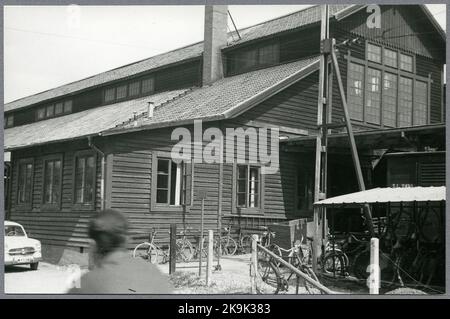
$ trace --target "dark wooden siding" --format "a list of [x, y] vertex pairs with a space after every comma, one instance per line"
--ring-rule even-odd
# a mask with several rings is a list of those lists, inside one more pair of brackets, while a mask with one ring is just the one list
[[[11, 196], [11, 213], [9, 217], [11, 220], [21, 223], [32, 236], [34, 238], [41, 240], [43, 244], [66, 246], [74, 248], [83, 247], [88, 247], [89, 243], [87, 237], [87, 223], [90, 217], [94, 214], [93, 210], [87, 211], [75, 209], [73, 205], [73, 182], [74, 156], [76, 151], [81, 150], [86, 150], [87, 146], [85, 142], [74, 142], [71, 144], [59, 144], [13, 152], [13, 166]], [[61, 204], [60, 209], [55, 210], [42, 208], [43, 166], [43, 161], [44, 157], [51, 154], [63, 154], [63, 171]], [[17, 160], [21, 158], [30, 158], [31, 156], [34, 160], [34, 181], [33, 186], [32, 209], [23, 209], [17, 207], [17, 179], [18, 171]], [[96, 210], [100, 210], [100, 194], [101, 160], [98, 155], [97, 160], [96, 185], [96, 195], [95, 206]]]

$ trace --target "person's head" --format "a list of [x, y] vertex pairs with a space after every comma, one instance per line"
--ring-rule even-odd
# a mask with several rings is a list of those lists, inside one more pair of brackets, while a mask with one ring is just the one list
[[126, 218], [119, 212], [115, 210], [108, 209], [100, 212], [90, 221], [88, 231], [90, 237], [95, 241], [97, 248], [97, 253], [103, 256], [111, 252], [123, 247], [126, 241], [126, 235], [128, 228], [128, 223]]

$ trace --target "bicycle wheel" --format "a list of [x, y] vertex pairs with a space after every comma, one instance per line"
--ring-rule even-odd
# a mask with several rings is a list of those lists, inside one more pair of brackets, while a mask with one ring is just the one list
[[[305, 288], [309, 294], [322, 294], [322, 291], [319, 289], [314, 285], [306, 280], [304, 280], [305, 284]], [[304, 267], [301, 267], [302, 272], [308, 275], [309, 277], [317, 282], [319, 282], [318, 278], [312, 269], [307, 266], [302, 266]]]
[[177, 260], [184, 261], [182, 262], [187, 262], [191, 261], [194, 255], [194, 249], [192, 245], [188, 240], [184, 239], [179, 239], [176, 241], [177, 251]]
[[334, 275], [338, 274], [344, 276], [345, 276], [347, 269], [346, 270], [347, 267], [345, 261], [346, 259], [343, 254], [344, 253], [334, 252], [331, 251], [327, 253], [326, 254], [323, 260], [322, 267], [323, 271], [328, 274], [332, 274]]
[[[203, 237], [202, 241], [203, 245], [203, 250], [201, 251], [202, 257], [203, 258], [207, 258], [208, 254], [208, 239], [207, 237]], [[218, 257], [219, 253], [219, 247], [217, 241], [217, 239], [214, 239], [213, 244], [213, 251], [214, 257]], [[222, 248], [222, 255], [224, 255], [224, 252]], [[199, 248], [200, 250], [200, 247]]]
[[145, 243], [138, 244], [133, 251], [133, 257], [136, 258], [141, 258], [153, 264], [155, 264], [159, 262], [159, 252], [157, 248], [152, 244], [147, 242], [143, 242]]
[[368, 251], [362, 251], [356, 256], [353, 262], [353, 264], [352, 271], [356, 278], [361, 279], [367, 279], [369, 275], [369, 273], [367, 272], [370, 261], [370, 252]]
[[288, 289], [288, 284], [283, 278], [277, 266], [273, 262], [273, 258], [265, 258], [258, 261], [258, 272], [263, 282], [272, 287], [275, 288], [274, 294], [276, 294], [280, 291], [284, 291]]
[[251, 253], [252, 243], [252, 238], [250, 235], [246, 235], [242, 237], [240, 241], [240, 245], [242, 253], [245, 254]]
[[230, 256], [235, 254], [237, 250], [237, 245], [235, 240], [229, 236], [225, 236], [220, 239], [220, 242], [222, 250], [222, 254], [224, 255], [228, 255]]

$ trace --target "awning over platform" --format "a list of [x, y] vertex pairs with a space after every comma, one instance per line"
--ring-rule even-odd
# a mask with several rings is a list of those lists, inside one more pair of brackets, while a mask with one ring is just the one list
[[419, 202], [437, 202], [446, 200], [446, 186], [441, 186], [439, 187], [409, 187], [387, 188], [376, 188], [364, 191], [357, 192], [334, 197], [322, 200], [313, 204], [317, 206], [337, 206], [341, 205], [356, 206], [360, 206], [364, 204], [381, 203]]

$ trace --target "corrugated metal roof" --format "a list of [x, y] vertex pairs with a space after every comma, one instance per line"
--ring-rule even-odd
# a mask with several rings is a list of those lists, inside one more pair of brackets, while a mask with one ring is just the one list
[[[101, 133], [105, 135], [116, 134], [126, 131], [140, 130], [167, 126], [180, 125], [196, 119], [211, 120], [231, 117], [261, 101], [281, 89], [299, 80], [319, 67], [319, 57], [313, 57], [307, 59], [225, 78], [205, 87], [186, 90], [171, 91], [105, 106], [99, 107], [65, 116], [16, 127], [5, 129], [4, 146], [7, 150], [40, 144], [67, 140]], [[147, 104], [150, 100], [155, 103], [154, 116], [150, 119], [146, 118]], [[135, 125], [132, 112], [136, 112], [138, 118]]]
[[387, 188], [377, 188], [334, 197], [319, 201], [313, 204], [318, 206], [347, 205], [359, 205], [377, 203], [392, 203], [409, 202], [446, 201], [446, 186], [435, 187], [431, 187], [409, 187]]
[[150, 119], [141, 114], [136, 126], [132, 121], [104, 133], [107, 135], [115, 132], [119, 133], [125, 130], [138, 130], [171, 125], [180, 125], [196, 119], [211, 120], [217, 120], [232, 117], [267, 98], [278, 90], [290, 85], [319, 68], [319, 57], [311, 57], [303, 60], [229, 77], [216, 81], [212, 85], [198, 88], [162, 107], [155, 107], [154, 116]]
[[[189, 59], [200, 57], [203, 51], [203, 42], [200, 42], [165, 53], [151, 57], [147, 59], [117, 68], [77, 81], [52, 89], [10, 102], [4, 105], [5, 112], [22, 108], [51, 99], [60, 97], [80, 91], [84, 89], [97, 86], [113, 81], [125, 78], [161, 67]], [[313, 6], [288, 15], [239, 30], [242, 40], [234, 41], [238, 37], [233, 33], [229, 33], [228, 40], [230, 46], [234, 46], [242, 44], [249, 41], [305, 26], [320, 21], [320, 6]], [[330, 5], [330, 16], [342, 10], [349, 7], [351, 5]]]
[[147, 101], [150, 100], [157, 104], [161, 104], [186, 92], [187, 89], [165, 92], [151, 96], [95, 108], [80, 112], [64, 116], [15, 127], [5, 129], [4, 134], [4, 148], [7, 150], [52, 142], [68, 140], [85, 136], [90, 136], [98, 134], [103, 131], [114, 127], [130, 117], [133, 116], [133, 112], [141, 113], [147, 109]]

